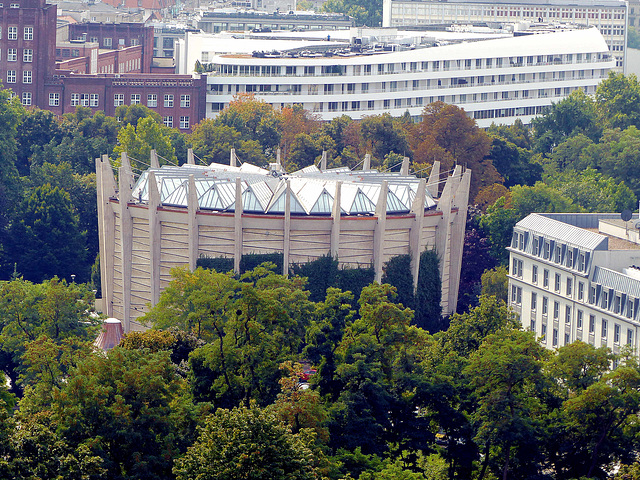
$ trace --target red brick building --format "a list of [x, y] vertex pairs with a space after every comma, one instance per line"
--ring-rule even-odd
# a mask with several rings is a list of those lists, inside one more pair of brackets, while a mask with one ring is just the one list
[[45, 79], [53, 75], [55, 66], [56, 19], [57, 11], [56, 5], [45, 4], [45, 0], [12, 0], [12, 3], [5, 3], [4, 8], [0, 9], [0, 50], [2, 54], [0, 58], [0, 76], [5, 87], [10, 88], [22, 101], [25, 106], [36, 105], [43, 105], [45, 97], [44, 89]]
[[5, 86], [13, 91], [27, 108], [34, 106], [50, 110], [59, 115], [74, 111], [77, 106], [85, 106], [113, 117], [119, 105], [144, 104], [161, 115], [165, 125], [187, 131], [206, 116], [206, 79], [174, 74], [151, 74], [154, 30], [141, 24], [126, 23], [118, 24], [87, 23], [70, 25], [70, 41], [56, 46], [56, 5], [45, 4], [45, 0], [12, 0], [17, 3], [4, 4], [0, 11], [0, 75]]
[[45, 89], [49, 104], [42, 107], [50, 110], [59, 115], [75, 111], [77, 106], [91, 107], [94, 111], [100, 110], [109, 116], [115, 116], [115, 109], [121, 105], [143, 104], [160, 115], [165, 125], [185, 131], [190, 131], [193, 125], [206, 117], [206, 77], [194, 78], [188, 75], [118, 74], [79, 75], [71, 73], [67, 76], [62, 76], [47, 82]]
[[153, 27], [148, 27], [143, 24], [137, 23], [79, 23], [69, 25], [69, 36], [70, 40], [82, 40], [99, 44], [99, 48], [117, 50], [133, 46], [141, 46], [141, 71], [148, 74], [151, 70], [151, 66], [153, 54], [153, 45], [154, 31]]

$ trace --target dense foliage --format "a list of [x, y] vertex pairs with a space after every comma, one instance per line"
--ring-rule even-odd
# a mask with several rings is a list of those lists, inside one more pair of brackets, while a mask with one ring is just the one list
[[[250, 96], [240, 96], [219, 117], [201, 122], [190, 135], [165, 127], [151, 110], [139, 105], [119, 108], [119, 121], [82, 107], [60, 119], [38, 109], [27, 110], [0, 90], [0, 368], [9, 382], [0, 388], [0, 478], [134, 479], [138, 478], [429, 479], [552, 479], [607, 478], [619, 466], [615, 479], [639, 478], [640, 367], [636, 357], [577, 342], [554, 351], [543, 350], [502, 301], [506, 295], [505, 250], [516, 222], [531, 212], [612, 211], [635, 207], [640, 190], [640, 85], [635, 77], [611, 74], [592, 99], [579, 92], [552, 106], [530, 125], [494, 126], [483, 132], [458, 107], [437, 103], [428, 105], [419, 121], [380, 115], [356, 121], [344, 116], [325, 123], [298, 106], [277, 111]], [[293, 268], [290, 276], [282, 276], [282, 255], [244, 255], [237, 276], [229, 259], [199, 259], [196, 272], [178, 268], [158, 304], [144, 317], [153, 330], [131, 333], [108, 354], [95, 351], [91, 344], [97, 333], [92, 290], [99, 287], [94, 159], [108, 153], [117, 166], [119, 152], [128, 151], [135, 171], [146, 168], [150, 149], [158, 151], [160, 163], [184, 163], [189, 146], [200, 160], [226, 162], [233, 148], [241, 160], [264, 164], [280, 156], [288, 172], [317, 163], [325, 150], [330, 166], [356, 167], [367, 152], [373, 154], [372, 167], [392, 170], [407, 155], [416, 174], [425, 176], [436, 159], [446, 171], [461, 163], [473, 170], [472, 199], [465, 242], [458, 312], [445, 320], [440, 313], [439, 257], [431, 249], [422, 253], [416, 291], [409, 273], [412, 258], [400, 255], [384, 265], [384, 284], [375, 284], [371, 268], [338, 269], [337, 260], [327, 256]], [[328, 2], [326, 9], [352, 9], [362, 23], [375, 22], [377, 10], [346, 2]]]

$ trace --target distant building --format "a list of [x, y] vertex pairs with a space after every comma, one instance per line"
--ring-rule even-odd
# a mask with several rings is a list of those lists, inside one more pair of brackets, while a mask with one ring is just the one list
[[277, 162], [268, 170], [245, 163], [238, 167], [233, 152], [230, 165], [196, 166], [191, 156], [188, 164], [179, 167], [165, 166], [159, 169], [157, 158], [151, 157], [151, 168], [134, 180], [127, 158], [123, 156], [117, 185], [108, 158], [96, 161], [103, 310], [107, 315], [122, 319], [125, 331], [140, 328], [134, 320], [156, 304], [171, 278], [170, 269], [177, 266], [195, 267], [200, 256], [233, 258], [236, 271], [243, 254], [280, 252], [284, 259], [284, 274], [292, 263], [303, 263], [325, 255], [336, 257], [342, 267], [374, 266], [376, 280], [381, 280], [383, 264], [395, 255], [411, 254], [414, 282], [417, 277], [420, 255], [426, 248], [435, 248], [440, 259], [443, 314], [454, 312], [457, 301], [471, 172], [457, 167], [440, 188], [439, 162], [434, 167], [428, 182], [408, 174], [409, 162], [406, 158], [400, 173], [385, 173], [370, 169], [367, 156], [362, 170], [326, 169], [326, 162], [286, 175]]
[[562, 22], [585, 26], [595, 26], [600, 30], [612, 54], [616, 59], [616, 70], [624, 73], [627, 42], [627, 25], [629, 17], [627, 1], [621, 0], [576, 0], [569, 2], [562, 0], [499, 0], [495, 1], [477, 0], [383, 0], [383, 26], [392, 27], [426, 26], [431, 24], [446, 25], [495, 25], [506, 22], [553, 23]]
[[253, 11], [246, 12], [240, 11], [229, 12], [219, 11], [208, 12], [208, 10], [196, 15], [193, 22], [196, 27], [206, 33], [218, 33], [224, 31], [247, 31], [257, 29], [286, 30], [296, 29], [307, 30], [333, 30], [348, 29], [355, 25], [353, 18], [343, 14], [322, 14], [299, 12], [268, 13]]
[[86, 41], [98, 44], [101, 49], [117, 50], [132, 46], [141, 46], [141, 69], [142, 73], [149, 73], [151, 68], [153, 53], [154, 31], [153, 27], [148, 27], [141, 23], [77, 23], [69, 25], [69, 39], [73, 41], [78, 40]]
[[[547, 27], [538, 34], [534, 29], [516, 36], [489, 33], [485, 36], [452, 32], [404, 33], [404, 38], [393, 29], [379, 30], [352, 29], [350, 39], [349, 32], [337, 32], [330, 40], [312, 37], [312, 33], [300, 34], [300, 39], [262, 37], [270, 34], [250, 35], [232, 41], [225, 35], [188, 34], [176, 57], [179, 71], [185, 73], [192, 72], [197, 61], [207, 65], [207, 117], [214, 117], [240, 93], [250, 93], [277, 108], [300, 105], [328, 121], [345, 114], [355, 119], [386, 112], [398, 117], [407, 112], [417, 119], [427, 104], [438, 101], [459, 106], [483, 128], [495, 122], [509, 124], [519, 119], [526, 124], [552, 104], [565, 98], [576, 89], [593, 95], [598, 85], [616, 65], [601, 34], [596, 28], [557, 29]], [[372, 40], [383, 36], [389, 37], [385, 42]]]
[[637, 355], [640, 329], [640, 240], [635, 221], [623, 222], [618, 214], [532, 214], [516, 224], [510, 248], [509, 303], [517, 313], [524, 328], [531, 329], [547, 348], [557, 348], [579, 340], [598, 347], [605, 346], [617, 354], [627, 344]]

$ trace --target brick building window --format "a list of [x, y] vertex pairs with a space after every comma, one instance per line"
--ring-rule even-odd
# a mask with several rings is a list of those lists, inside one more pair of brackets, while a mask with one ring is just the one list
[[33, 27], [24, 27], [23, 35], [23, 39], [26, 40], [33, 40]]
[[90, 94], [90, 107], [98, 107], [99, 105], [99, 94]]
[[23, 76], [22, 80], [23, 84], [31, 84], [32, 82], [32, 71], [30, 70], [24, 70], [23, 72]]
[[181, 116], [180, 119], [180, 129], [189, 129], [189, 127], [190, 121], [189, 116]]
[[7, 61], [17, 61], [17, 49], [15, 48], [9, 48], [7, 51]]
[[103, 46], [106, 47], [111, 48], [112, 46], [112, 39], [110, 38], [104, 38], [103, 41]]
[[15, 26], [11, 26], [9, 27], [8, 28], [8, 39], [11, 40], [17, 40], [17, 27]]
[[50, 93], [49, 96], [49, 106], [59, 106], [59, 93]]
[[174, 105], [174, 95], [172, 94], [165, 94], [164, 97], [164, 107], [167, 108], [172, 108]]
[[141, 95], [139, 94], [131, 94], [131, 105], [140, 104], [141, 102]]
[[158, 107], [157, 106], [157, 94], [148, 94], [147, 97], [147, 107], [152, 108]]
[[114, 107], [117, 107], [121, 105], [124, 105], [124, 94], [114, 94]]
[[32, 62], [33, 60], [33, 50], [31, 49], [24, 49], [23, 52], [23, 62]]
[[80, 102], [80, 94], [76, 93], [72, 93], [71, 96], [71, 106], [78, 106]]
[[181, 95], [180, 101], [180, 105], [182, 108], [186, 108], [190, 107], [190, 95]]
[[165, 126], [169, 127], [173, 127], [173, 116], [164, 116], [163, 118], [163, 122]]
[[16, 71], [14, 70], [7, 70], [7, 83], [16, 83]]
[[21, 98], [22, 105], [26, 106], [30, 106], [32, 103], [32, 93], [30, 92], [23, 92], [22, 95], [22, 100]]
[[88, 107], [89, 105], [89, 94], [81, 94], [81, 105], [85, 107]]

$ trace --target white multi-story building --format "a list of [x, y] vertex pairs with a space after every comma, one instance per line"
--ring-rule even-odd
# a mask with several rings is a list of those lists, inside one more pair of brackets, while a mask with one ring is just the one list
[[383, 0], [383, 27], [422, 26], [433, 24], [476, 24], [500, 24], [506, 22], [561, 22], [597, 27], [605, 39], [611, 52], [616, 58], [616, 69], [624, 73], [627, 41], [628, 6], [625, 0], [574, 0], [570, 2], [562, 0], [499, 0], [490, 2], [485, 0], [449, 0], [445, 1], [423, 0]]
[[509, 302], [519, 316], [523, 326], [533, 331], [546, 348], [558, 348], [578, 340], [600, 347], [607, 346], [616, 354], [627, 344], [637, 354], [640, 329], [640, 248], [639, 236], [633, 222], [623, 222], [618, 214], [532, 214], [516, 224], [510, 248]]
[[[440, 41], [418, 37], [415, 42], [422, 41], [422, 48], [408, 48], [401, 51], [370, 50], [368, 54], [345, 51], [331, 55], [320, 53], [303, 54], [300, 50], [323, 47], [323, 42], [307, 40], [302, 41], [239, 39], [229, 42], [239, 53], [216, 53], [220, 47], [211, 36], [189, 34], [180, 55], [181, 72], [191, 71], [197, 60], [208, 65], [211, 72], [207, 77], [207, 117], [213, 117], [230, 103], [238, 93], [251, 93], [277, 108], [299, 104], [327, 121], [345, 114], [355, 119], [387, 112], [397, 117], [407, 112], [417, 118], [427, 104], [438, 101], [459, 106], [482, 127], [489, 127], [493, 122], [509, 124], [520, 118], [525, 124], [554, 102], [558, 102], [577, 89], [593, 94], [599, 84], [615, 66], [615, 59], [611, 56], [600, 32], [594, 28], [578, 29], [560, 29], [541, 33], [488, 39], [471, 36], [465, 41]], [[279, 52], [259, 56], [249, 53], [255, 50], [270, 52], [274, 49]], [[332, 45], [333, 37], [330, 42], [324, 39], [325, 48]]]

